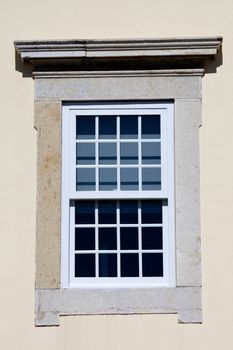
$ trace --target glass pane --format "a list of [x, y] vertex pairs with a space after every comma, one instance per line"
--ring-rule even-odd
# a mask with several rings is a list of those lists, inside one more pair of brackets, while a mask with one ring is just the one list
[[120, 185], [121, 190], [138, 190], [138, 169], [136, 168], [121, 168], [120, 174], [121, 182], [121, 187]]
[[75, 250], [94, 250], [95, 248], [95, 229], [93, 228], [76, 228], [75, 231]]
[[161, 168], [143, 168], [142, 171], [142, 190], [161, 190]]
[[125, 250], [129, 250], [138, 249], [138, 228], [136, 227], [121, 227], [120, 230], [120, 249]]
[[99, 277], [117, 277], [117, 254], [99, 254]]
[[115, 168], [100, 168], [99, 171], [99, 190], [116, 190], [117, 188], [117, 169]]
[[95, 277], [95, 254], [75, 254], [75, 277]]
[[121, 255], [121, 277], [138, 277], [139, 275], [139, 258], [137, 253], [130, 253], [128, 254], [124, 253], [122, 254]]
[[76, 169], [76, 190], [79, 191], [91, 191], [95, 190], [95, 169], [85, 168], [78, 168], [80, 169]]
[[129, 224], [138, 223], [138, 202], [136, 201], [120, 201], [120, 223], [123, 224]]
[[95, 137], [95, 117], [91, 116], [76, 116], [76, 138], [79, 139], [94, 139]]
[[162, 200], [158, 200], [154, 201], [153, 200], [151, 201], [142, 201], [141, 204], [141, 208], [142, 222], [143, 224], [150, 223], [162, 223]]
[[95, 164], [95, 144], [93, 143], [77, 143], [76, 146], [76, 164]]
[[142, 116], [142, 138], [145, 139], [155, 139], [160, 138], [160, 115], [153, 115], [151, 116]]
[[95, 202], [93, 201], [76, 201], [75, 204], [75, 224], [95, 224]]
[[102, 116], [104, 117], [99, 117], [99, 138], [102, 139], [115, 139], [116, 137], [116, 117], [114, 116], [108, 117], [110, 116]]
[[120, 119], [120, 138], [125, 139], [134, 139], [138, 138], [138, 117], [136, 116], [121, 116]]
[[142, 249], [163, 249], [162, 234], [162, 227], [143, 227], [142, 230]]
[[99, 146], [99, 164], [116, 164], [117, 160], [116, 151], [116, 143], [100, 143]]
[[116, 228], [112, 227], [108, 227], [110, 228], [99, 228], [99, 249], [102, 250], [113, 250], [117, 249], [117, 243]]
[[131, 143], [125, 142], [127, 143], [121, 143], [120, 146], [120, 163], [123, 164], [137, 164], [138, 162], [138, 144], [136, 143]]
[[161, 253], [143, 253], [142, 256], [142, 269], [143, 277], [162, 277], [163, 275], [163, 254]]
[[160, 164], [161, 162], [161, 155], [160, 142], [145, 142], [143, 143], [142, 144], [142, 164]]
[[116, 201], [103, 201], [99, 202], [99, 212], [98, 210], [99, 218], [99, 224], [116, 224]]

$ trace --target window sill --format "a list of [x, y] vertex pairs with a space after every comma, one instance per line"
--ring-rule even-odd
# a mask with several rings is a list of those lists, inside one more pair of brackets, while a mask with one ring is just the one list
[[181, 287], [169, 288], [165, 287], [161, 288], [81, 288], [59, 289], [38, 289], [36, 292], [36, 326], [59, 326], [59, 316], [84, 315], [131, 314], [178, 314], [178, 323], [202, 323], [201, 306], [201, 287]]

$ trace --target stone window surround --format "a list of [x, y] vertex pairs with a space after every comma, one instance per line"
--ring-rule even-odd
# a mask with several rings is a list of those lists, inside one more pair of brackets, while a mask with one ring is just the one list
[[[37, 326], [59, 326], [59, 315], [97, 314], [177, 313], [179, 323], [202, 323], [201, 298], [200, 228], [199, 149], [199, 128], [201, 124], [201, 80], [208, 62], [214, 59], [221, 46], [222, 38], [210, 38], [139, 40], [84, 40], [62, 41], [15, 41], [15, 49], [22, 62], [18, 66], [23, 73], [33, 71], [32, 75], [35, 80], [35, 127], [38, 133], [37, 170], [37, 201], [35, 322]], [[60, 287], [61, 265], [61, 128], [61, 118], [62, 104], [71, 102], [128, 101], [174, 101], [175, 115], [175, 198], [176, 242], [176, 288], [82, 288], [64, 289]]]

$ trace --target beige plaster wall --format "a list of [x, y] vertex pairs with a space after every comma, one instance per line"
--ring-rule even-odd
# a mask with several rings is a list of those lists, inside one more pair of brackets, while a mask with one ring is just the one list
[[[232, 271], [233, 249], [233, 161], [233, 129], [232, 106], [233, 76], [233, 2], [229, 0], [142, 0], [43, 0], [36, 2], [25, 0], [1, 0], [0, 5], [0, 109], [0, 157], [1, 161], [0, 184], [0, 283], [0, 350], [24, 349], [63, 350], [80, 349], [84, 350], [101, 349], [151, 349], [176, 350], [216, 349], [231, 350], [233, 346], [233, 275]], [[178, 325], [176, 315], [114, 316], [97, 316], [65, 317], [61, 318], [61, 326], [56, 328], [34, 328], [35, 229], [36, 179], [36, 132], [33, 128], [33, 82], [31, 78], [22, 78], [21, 74], [15, 71], [15, 61], [13, 40], [21, 39], [104, 38], [208, 36], [206, 35], [220, 35], [224, 36], [223, 51], [223, 65], [218, 70], [217, 74], [207, 74], [203, 80], [203, 125], [200, 131], [201, 165], [202, 266], [203, 274], [203, 311], [204, 323], [200, 325]]]

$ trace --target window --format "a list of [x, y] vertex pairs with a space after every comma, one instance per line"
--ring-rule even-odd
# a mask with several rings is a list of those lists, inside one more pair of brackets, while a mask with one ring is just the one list
[[64, 263], [62, 281], [64, 287], [95, 286], [109, 285], [114, 286], [142, 286], [146, 285], [161, 286], [174, 286], [175, 281], [174, 238], [174, 168], [173, 104], [137, 103], [126, 104], [122, 103], [114, 104], [99, 103], [95, 104], [68, 105], [63, 107], [63, 118], [62, 122], [63, 132], [63, 205], [62, 212], [63, 230], [62, 234], [63, 240], [62, 254]]
[[222, 37], [205, 37], [201, 38], [172, 38], [152, 39], [17, 41], [15, 45], [16, 53], [23, 62], [17, 66], [27, 77], [30, 64], [35, 82], [35, 125], [38, 132], [37, 181], [36, 271], [35, 286], [36, 291], [35, 321], [38, 326], [59, 325], [59, 315], [104, 314], [177, 313], [179, 323], [200, 323], [202, 319], [201, 297], [202, 293], [200, 227], [199, 142], [199, 128], [202, 122], [202, 78], [204, 73], [213, 72], [221, 62], [221, 51]]

